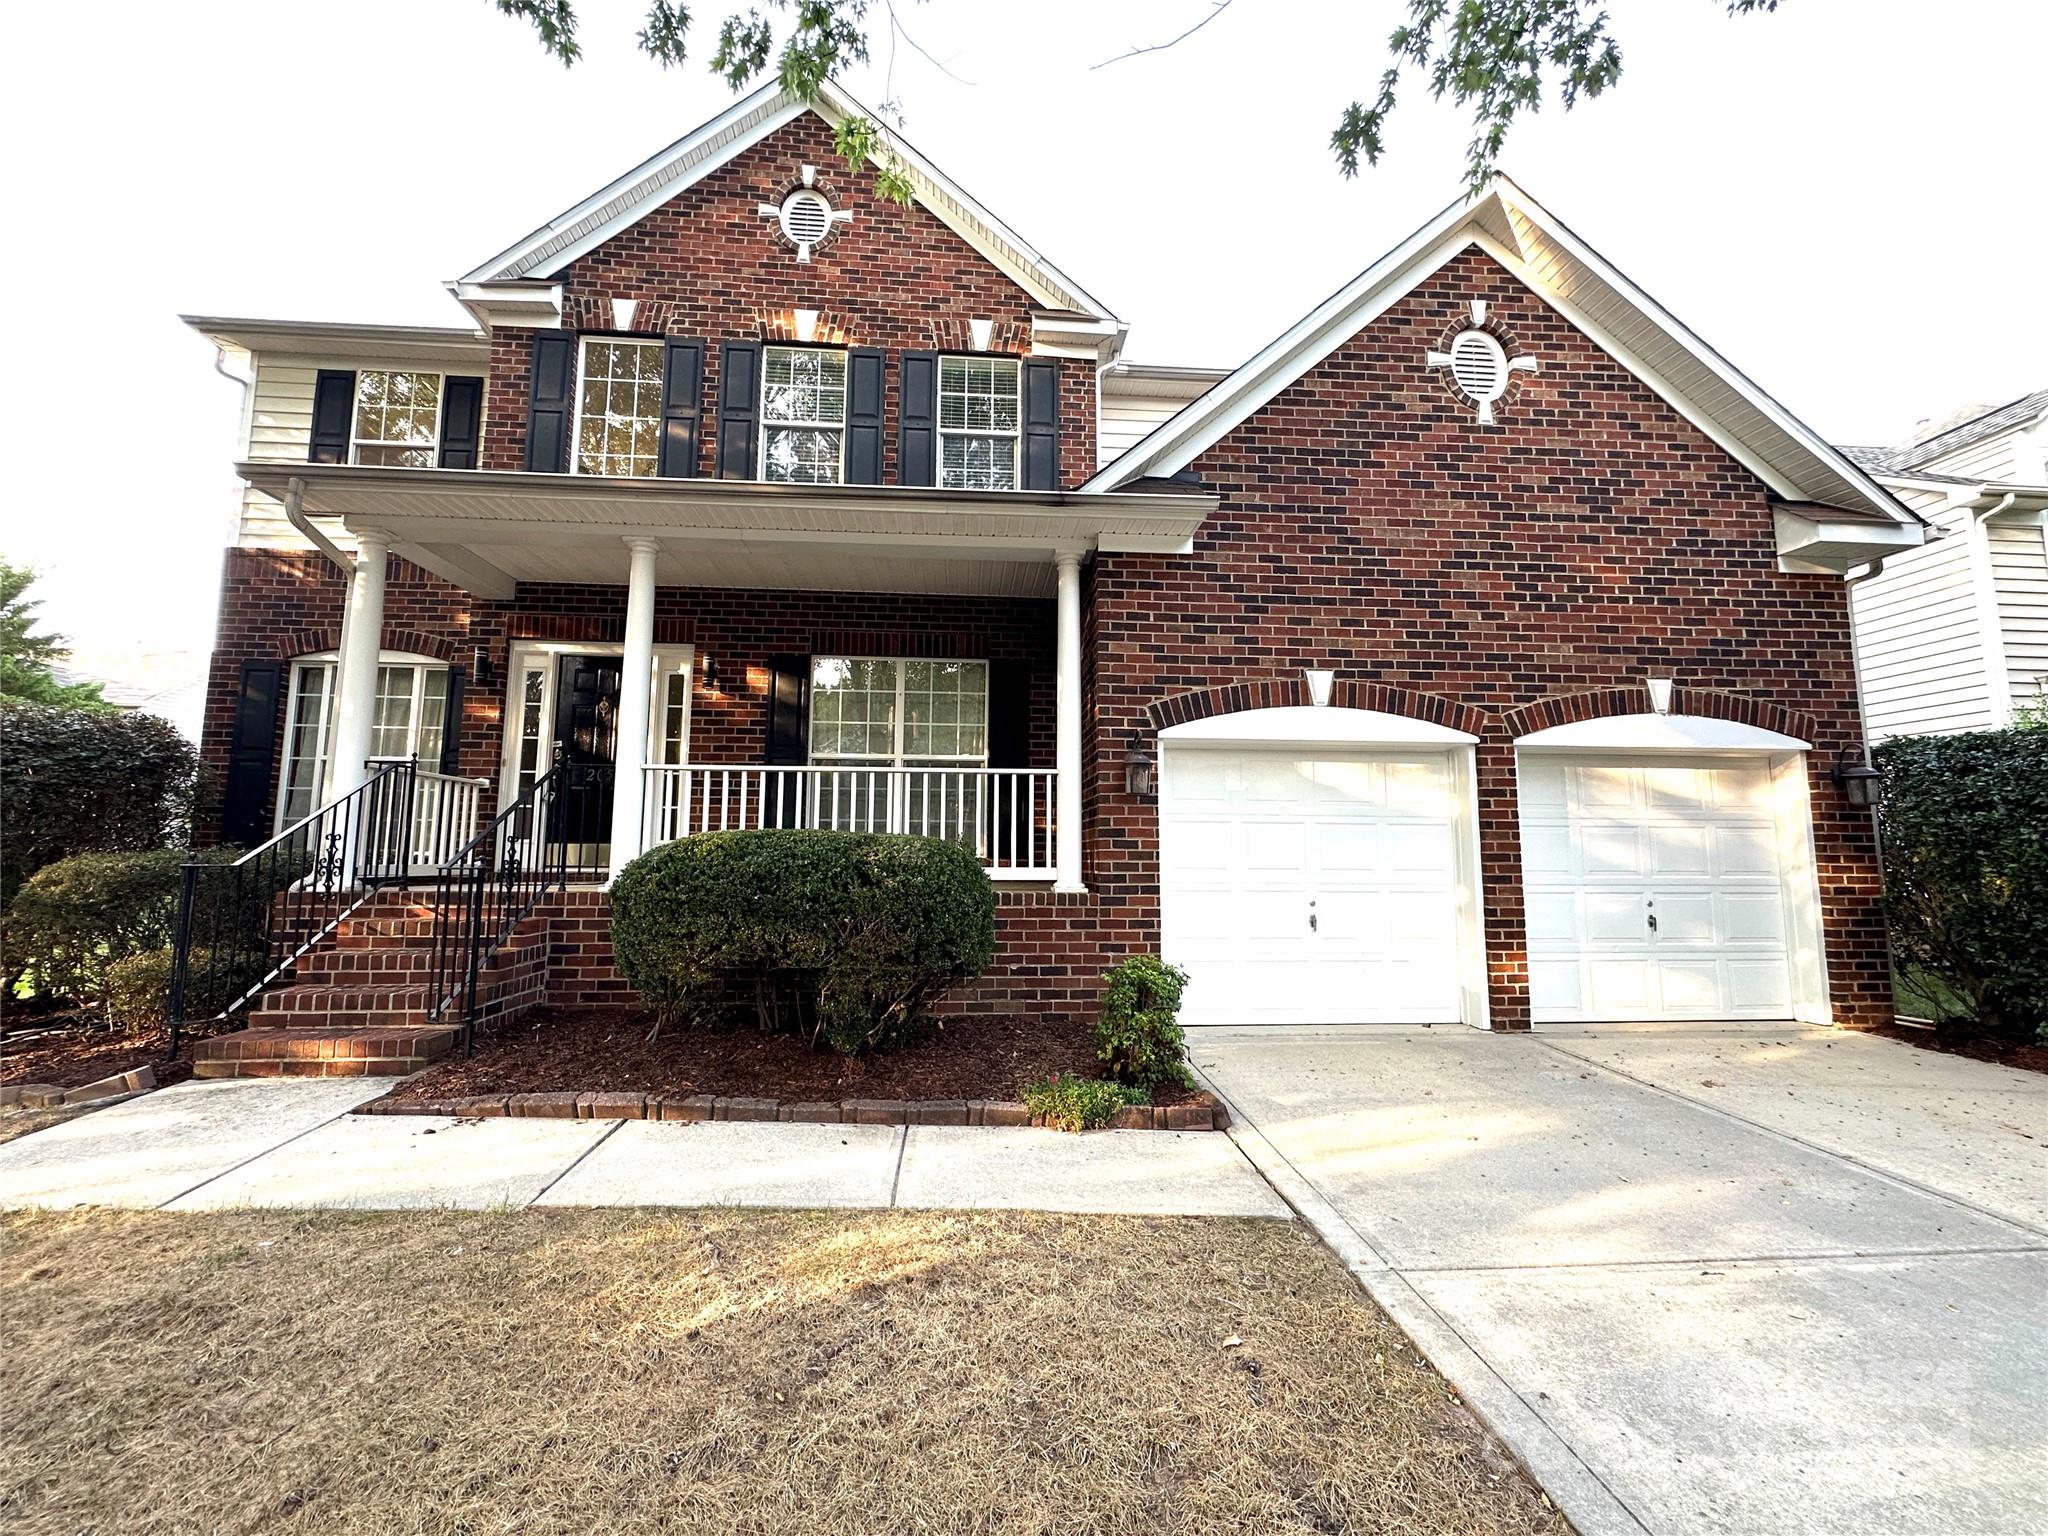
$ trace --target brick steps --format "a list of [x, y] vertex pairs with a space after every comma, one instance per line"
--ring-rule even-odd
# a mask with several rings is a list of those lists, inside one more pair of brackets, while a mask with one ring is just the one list
[[459, 1034], [451, 1027], [420, 1028], [254, 1028], [197, 1042], [193, 1046], [194, 1075], [200, 1078], [405, 1075], [421, 1069], [449, 1053]]
[[340, 984], [316, 980], [293, 982], [265, 993], [251, 1008], [252, 1028], [300, 1029], [422, 1027], [428, 1023], [427, 1013], [434, 1000], [432, 987], [424, 982], [407, 985], [360, 979]]

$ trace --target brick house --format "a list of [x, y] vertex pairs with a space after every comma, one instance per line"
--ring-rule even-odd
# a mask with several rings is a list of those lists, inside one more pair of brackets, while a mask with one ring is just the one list
[[1844, 574], [1921, 540], [1919, 520], [1506, 180], [1440, 214], [1235, 371], [1149, 368], [1122, 360], [1128, 326], [908, 146], [891, 139], [916, 195], [894, 205], [834, 156], [830, 122], [861, 109], [833, 86], [814, 110], [764, 88], [450, 285], [475, 329], [387, 328], [192, 318], [247, 381], [241, 538], [228, 550], [203, 749], [224, 783], [220, 835], [253, 845], [363, 785], [376, 759], [413, 758], [438, 795], [415, 862], [428, 864], [544, 793], [580, 880], [542, 906], [536, 997], [618, 998], [604, 953], [603, 880], [645, 846], [719, 826], [842, 825], [954, 838], [975, 847], [998, 891], [998, 958], [962, 1009], [1084, 1008], [1117, 955], [1154, 949], [1190, 969], [1193, 1022], [1435, 1023], [1516, 1029], [1553, 1020], [1779, 1018], [1877, 1023], [1891, 1007], [1872, 821], [1835, 778], [1863, 749]]

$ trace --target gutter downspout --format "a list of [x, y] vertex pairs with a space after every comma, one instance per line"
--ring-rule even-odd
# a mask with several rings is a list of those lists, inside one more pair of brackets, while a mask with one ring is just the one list
[[[2017, 493], [2006, 493], [1997, 504], [1987, 509], [1972, 509], [1967, 533], [1987, 694], [1987, 701], [1993, 729], [2004, 728], [2012, 723], [2012, 687], [2007, 665], [1997, 589], [1996, 572], [1990, 549], [1988, 521], [2009, 509], [2017, 499]], [[1989, 487], [1984, 494], [1994, 494]]]

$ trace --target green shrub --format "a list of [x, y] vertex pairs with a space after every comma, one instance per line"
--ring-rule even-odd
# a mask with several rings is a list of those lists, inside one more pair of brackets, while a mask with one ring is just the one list
[[[104, 985], [106, 1012], [114, 1026], [135, 1029], [155, 1027], [166, 1023], [175, 951], [166, 947], [122, 956], [105, 966]], [[189, 958], [183, 1014], [187, 1022], [206, 1021], [219, 1013], [257, 978], [246, 966], [236, 967], [225, 955], [195, 947]]]
[[1149, 1091], [1168, 1084], [1190, 1088], [1194, 1082], [1185, 1062], [1185, 1034], [1176, 1017], [1188, 978], [1183, 971], [1147, 954], [1124, 959], [1105, 976], [1106, 987], [1096, 1030], [1097, 1051], [1109, 1079]]
[[1882, 745], [1876, 757], [1884, 778], [1880, 816], [1886, 879], [1886, 908], [1896, 964], [1921, 993], [1939, 997], [1943, 987], [1961, 1001], [1968, 1015], [1937, 1020], [1952, 1031], [2021, 1038], [2048, 1037], [2048, 730], [2012, 730], [1897, 739]]
[[1031, 1116], [1043, 1118], [1048, 1125], [1073, 1133], [1106, 1126], [1120, 1108], [1149, 1103], [1151, 1097], [1144, 1090], [1098, 1079], [1057, 1076], [1030, 1083], [1024, 1091], [1024, 1103]]
[[5, 932], [10, 967], [31, 970], [38, 991], [90, 1004], [106, 1001], [109, 965], [125, 957], [168, 947], [174, 939], [182, 866], [191, 861], [213, 864], [231, 861], [236, 851], [224, 849], [193, 854], [176, 848], [143, 853], [86, 853], [59, 860], [36, 871], [23, 884], [7, 910]]
[[7, 811], [0, 818], [0, 909], [12, 902], [23, 881], [33, 872], [57, 860], [85, 852], [144, 852], [178, 846], [188, 839], [191, 810], [203, 784], [196, 751], [167, 721], [135, 711], [73, 709], [8, 701], [0, 710], [0, 784], [4, 784]]
[[695, 835], [651, 850], [622, 869], [612, 891], [613, 940], [620, 969], [664, 1021], [707, 1023], [739, 1010], [767, 1029], [797, 1031], [849, 1055], [906, 1039], [938, 995], [985, 969], [993, 954], [994, 898], [989, 881], [969, 850], [949, 842], [908, 836], [774, 829]]

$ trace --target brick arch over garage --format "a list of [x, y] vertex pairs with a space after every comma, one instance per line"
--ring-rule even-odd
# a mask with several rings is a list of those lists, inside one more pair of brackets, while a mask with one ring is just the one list
[[[1170, 695], [1147, 705], [1147, 715], [1156, 730], [1222, 715], [1262, 709], [1312, 706], [1306, 681], [1298, 672], [1267, 679], [1247, 681]], [[1484, 738], [1493, 719], [1485, 711], [1441, 696], [1411, 691], [1363, 680], [1338, 677], [1334, 683], [1329, 707], [1375, 711], [1424, 721]]]
[[[416, 630], [386, 626], [379, 637], [381, 650], [421, 656], [452, 665], [458, 658], [455, 644], [444, 638]], [[335, 626], [300, 628], [280, 635], [275, 640], [274, 653], [282, 661], [339, 649], [339, 629]]]
[[[1544, 729], [1609, 717], [1650, 713], [1650, 700], [1642, 687], [1619, 687], [1549, 697], [1503, 713], [1499, 720], [1509, 742]], [[1728, 691], [1674, 687], [1669, 713], [1720, 719], [1750, 726], [1820, 745], [1818, 724], [1813, 717], [1767, 701]]]

